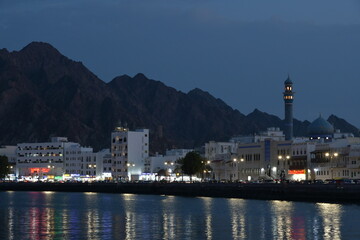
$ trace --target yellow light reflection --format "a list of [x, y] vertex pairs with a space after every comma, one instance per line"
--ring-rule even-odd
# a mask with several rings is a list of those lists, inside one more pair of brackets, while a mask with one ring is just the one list
[[213, 227], [212, 226], [212, 209], [213, 199], [208, 197], [201, 197], [202, 201], [203, 199], [204, 213], [205, 211], [204, 215], [206, 216], [205, 220], [205, 224], [206, 238], [207, 240], [211, 240], [213, 238], [212, 231]]
[[[322, 224], [324, 235], [322, 236], [317, 236], [319, 237], [326, 240], [332, 240], [341, 239], [341, 229], [340, 231], [341, 220], [342, 206], [338, 204], [321, 203], [317, 203], [316, 205], [318, 209], [323, 221], [323, 226]], [[315, 228], [314, 231], [315, 233]]]
[[170, 210], [175, 204], [174, 201], [175, 201], [175, 197], [173, 196], [166, 196], [166, 198], [162, 199], [163, 204], [163, 208], [162, 213], [163, 223], [164, 239], [175, 239], [175, 225], [176, 227], [175, 221], [175, 217], [173, 212], [168, 210]]
[[[292, 221], [291, 217], [293, 209], [293, 204], [292, 202], [280, 201], [271, 201], [271, 206], [273, 213], [274, 217], [272, 220], [272, 230], [273, 236], [276, 236], [276, 239], [293, 239], [292, 235], [296, 235], [296, 239], [302, 239], [300, 234], [305, 234], [305, 226], [296, 226], [296, 228], [292, 229]], [[306, 236], [304, 235], [304, 240]]]
[[229, 203], [231, 219], [232, 231], [232, 238], [235, 239], [246, 239], [246, 221], [245, 217], [243, 213], [243, 209], [245, 209], [246, 201], [247, 200], [241, 199], [229, 199], [228, 201]]
[[9, 238], [10, 239], [14, 239], [14, 208], [12, 207], [10, 207], [8, 211], [8, 229], [10, 233]]
[[136, 214], [135, 216], [136, 211], [134, 209], [134, 204], [133, 204], [136, 197], [136, 195], [134, 194], [125, 194], [123, 195], [124, 203], [124, 209], [126, 210], [125, 215], [125, 224], [124, 228], [125, 232], [125, 239], [135, 239], [136, 237], [136, 233], [135, 231], [137, 223], [136, 218]]
[[42, 193], [47, 194], [54, 194], [54, 192], [52, 191], [45, 191]]
[[95, 192], [86, 192], [83, 194], [88, 195], [95, 195], [99, 193]]
[[86, 216], [87, 226], [87, 239], [94, 239], [100, 226], [99, 225], [99, 217], [98, 210], [97, 212], [94, 208], [93, 210], [88, 211]]

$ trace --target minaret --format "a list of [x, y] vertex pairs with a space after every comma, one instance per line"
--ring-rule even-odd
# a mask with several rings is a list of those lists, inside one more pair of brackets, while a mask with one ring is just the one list
[[285, 89], [285, 91], [283, 93], [283, 97], [285, 105], [285, 140], [292, 140], [293, 136], [293, 107], [294, 93], [292, 87], [293, 83], [290, 78], [289, 75], [287, 79], [284, 83]]

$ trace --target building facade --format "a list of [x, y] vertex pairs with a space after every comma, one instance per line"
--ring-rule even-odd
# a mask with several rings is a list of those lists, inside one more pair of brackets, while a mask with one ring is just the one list
[[105, 155], [102, 152], [94, 153], [92, 147], [82, 147], [79, 143], [69, 142], [66, 137], [53, 137], [50, 142], [32, 143], [21, 143], [16, 146], [16, 178], [31, 181], [49, 181], [62, 180], [91, 181], [103, 179], [102, 173], [99, 170], [98, 164], [102, 162]]
[[205, 145], [205, 157], [210, 163], [211, 168], [213, 169], [212, 178], [217, 180], [236, 181], [240, 181], [266, 179], [273, 179], [280, 178], [281, 174], [286, 174], [289, 164], [289, 158], [291, 146], [291, 141], [285, 141], [283, 132], [276, 128], [270, 128], [266, 131], [262, 132], [258, 135], [247, 136], [232, 138], [230, 142], [210, 142]]
[[51, 180], [58, 179], [62, 178], [63, 172], [64, 162], [64, 158], [65, 150], [75, 144], [75, 143], [68, 142], [67, 138], [57, 137], [53, 137], [50, 142], [34, 143], [23, 143], [17, 144], [17, 160], [16, 165], [18, 176], [18, 178], [24, 178], [28, 180]]
[[138, 129], [134, 131], [131, 131], [127, 128], [121, 127], [117, 127], [111, 134], [111, 145], [112, 167], [112, 177], [116, 180], [137, 180], [141, 178], [141, 174], [145, 172], [145, 163], [147, 163], [146, 159], [148, 158], [149, 154], [149, 129]]

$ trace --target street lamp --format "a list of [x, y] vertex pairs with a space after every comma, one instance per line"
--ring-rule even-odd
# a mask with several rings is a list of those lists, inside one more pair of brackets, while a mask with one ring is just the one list
[[[233, 158], [233, 162], [236, 163], [235, 168], [236, 166], [238, 179], [239, 181], [240, 177], [240, 164], [237, 163], [245, 162], [244, 161], [244, 159], [243, 158], [237, 159], [238, 158]], [[235, 173], [234, 176], [235, 178]]]
[[[286, 174], [284, 173], [286, 172], [285, 169], [286, 161], [289, 161], [290, 157], [289, 155], [284, 156], [280, 155], [278, 157], [278, 161], [279, 160], [277, 165], [280, 166], [280, 164], [281, 166], [280, 161], [284, 159], [284, 161], [282, 161], [282, 165], [281, 170], [279, 174], [279, 176], [282, 182], [283, 180], [284, 182]], [[289, 166], [289, 163], [288, 164]]]
[[317, 172], [318, 172], [318, 168], [314, 168], [313, 171], [314, 169], [314, 181], [315, 183]]
[[205, 170], [207, 169], [203, 170], [203, 177], [204, 179], [208, 177], [206, 176], [211, 173], [211, 170]]

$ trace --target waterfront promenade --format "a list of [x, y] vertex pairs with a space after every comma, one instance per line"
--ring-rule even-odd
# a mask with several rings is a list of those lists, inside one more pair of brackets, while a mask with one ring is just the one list
[[274, 184], [269, 183], [253, 184], [231, 183], [162, 183], [158, 182], [148, 183], [103, 183], [99, 182], [87, 183], [22, 183], [4, 182], [0, 184], [0, 191], [46, 191], [69, 192], [88, 192], [111, 193], [151, 194], [156, 195], [167, 195], [197, 197], [213, 197], [236, 198], [252, 199], [273, 200], [305, 201], [318, 202], [351, 203], [360, 204], [360, 184], [298, 184], [294, 183]]

